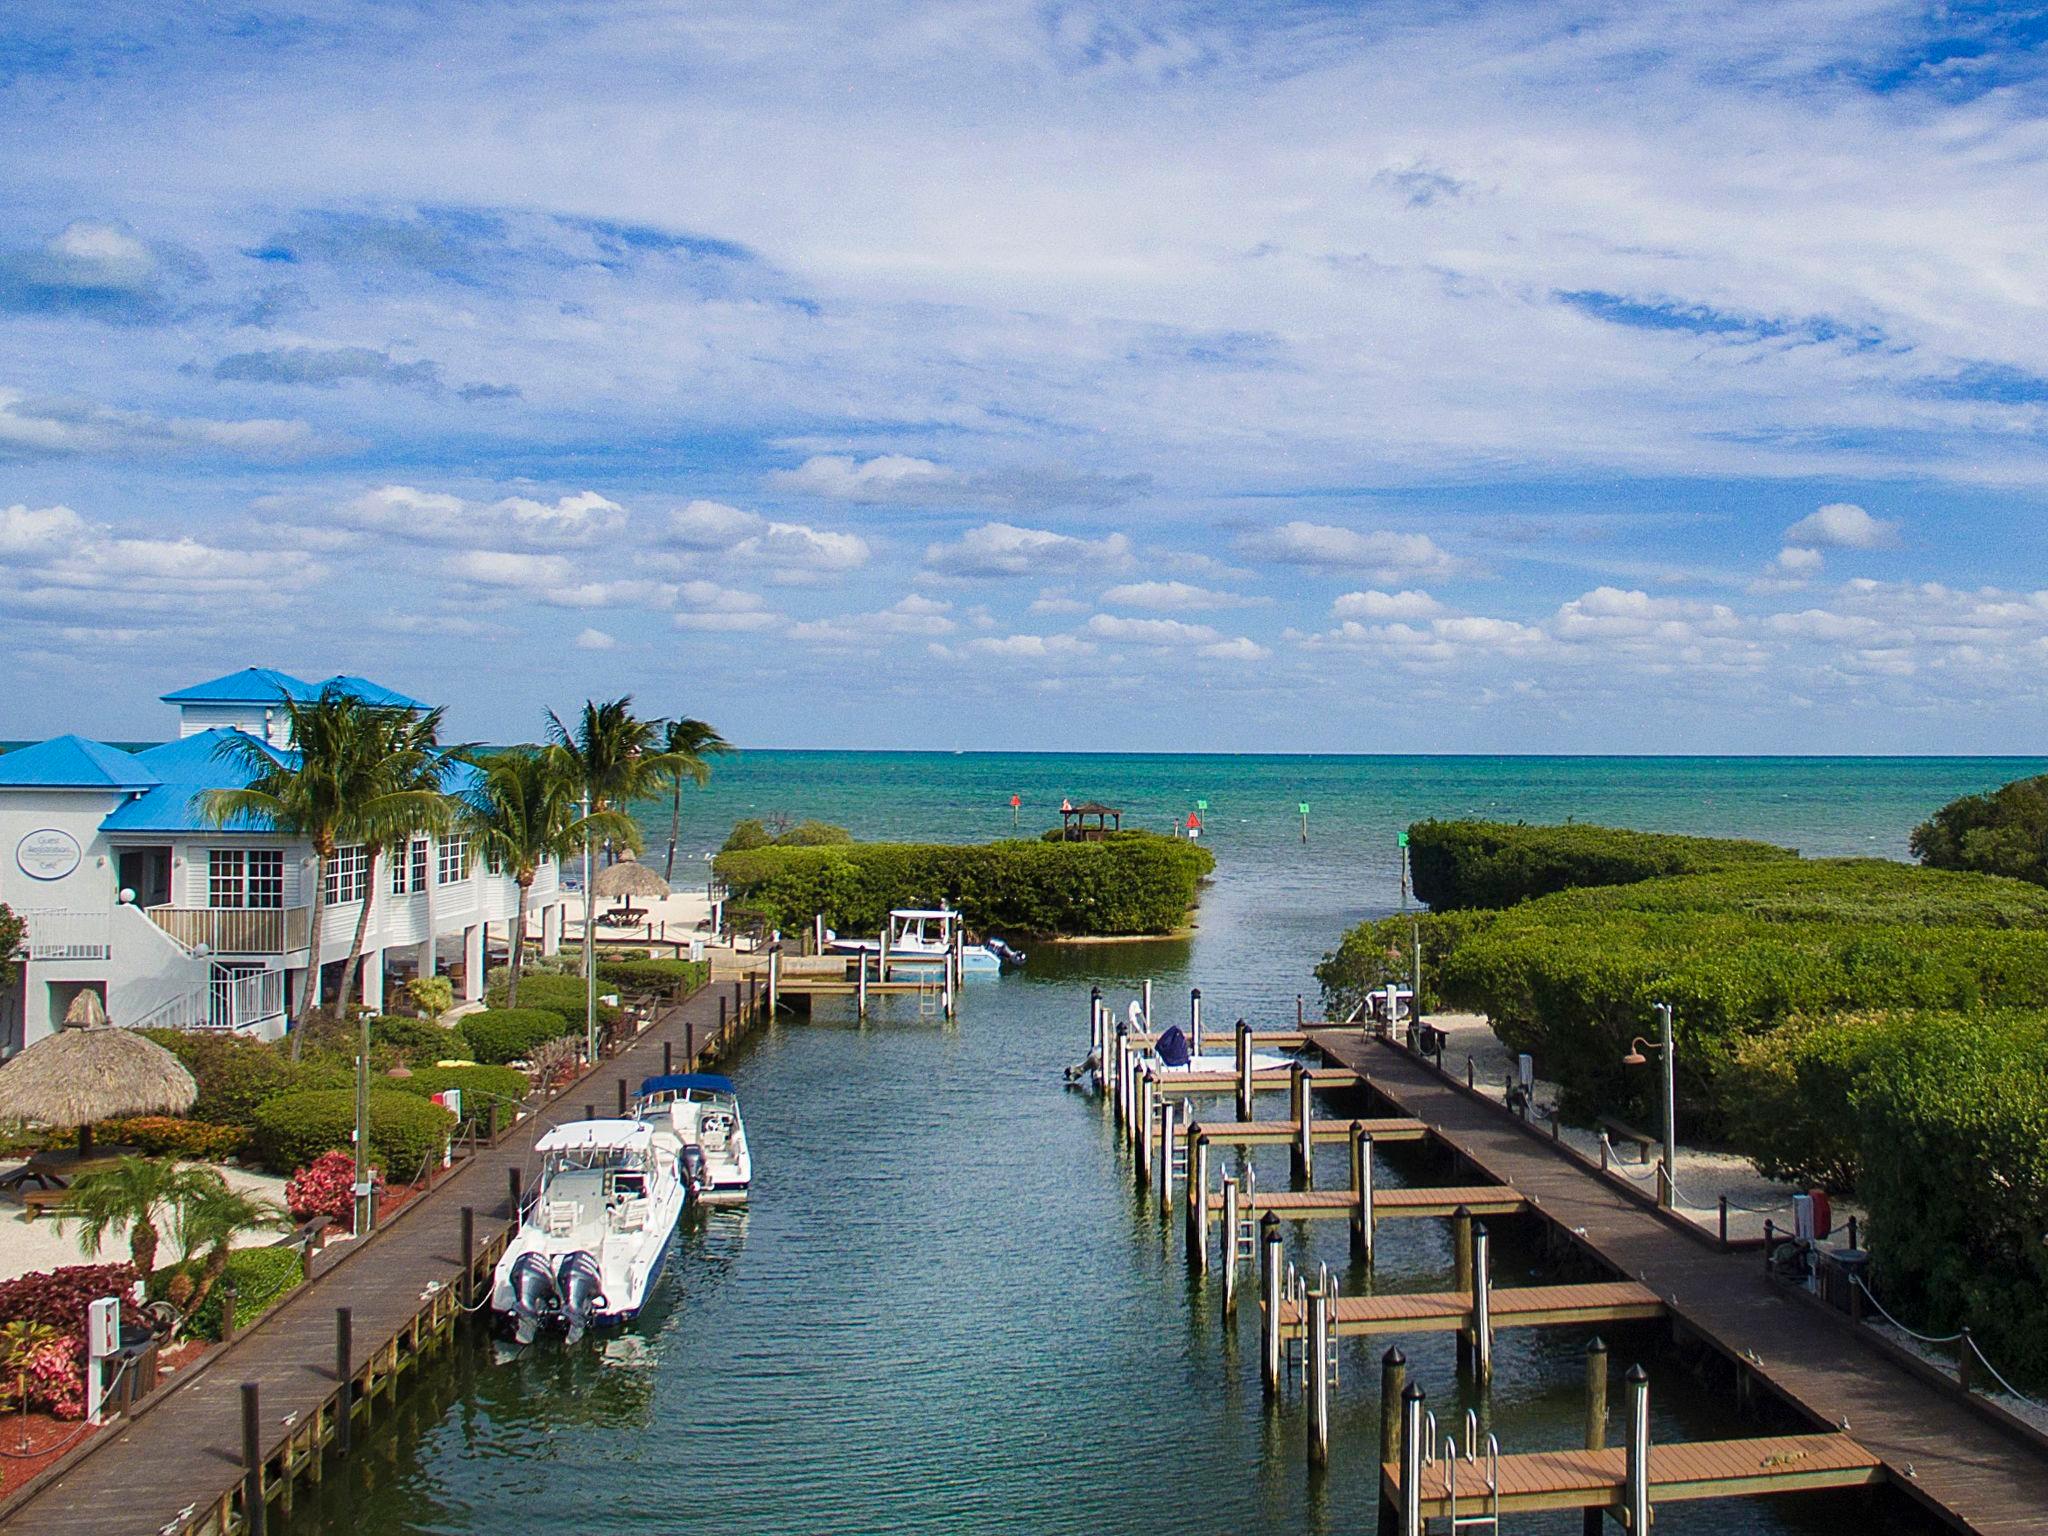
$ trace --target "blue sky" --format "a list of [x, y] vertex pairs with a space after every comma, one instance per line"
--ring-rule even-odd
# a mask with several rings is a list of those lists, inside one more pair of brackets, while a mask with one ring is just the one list
[[1235, 750], [2039, 752], [2048, 669], [2048, 24], [2042, 7], [1863, 3], [1276, 5], [311, 4], [24, 6], [0, 16], [0, 643], [0, 737], [161, 731], [161, 691], [240, 664], [363, 673], [450, 703], [463, 737], [530, 736], [543, 708], [630, 690], [650, 712], [702, 714], [748, 745]]

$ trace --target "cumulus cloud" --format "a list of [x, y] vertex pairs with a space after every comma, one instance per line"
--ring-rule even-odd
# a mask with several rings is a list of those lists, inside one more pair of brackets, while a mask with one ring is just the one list
[[441, 367], [428, 359], [400, 362], [387, 352], [363, 347], [320, 348], [298, 346], [233, 354], [217, 360], [211, 375], [218, 381], [331, 387], [353, 380], [437, 392], [442, 388]]
[[777, 489], [829, 499], [873, 505], [967, 507], [1026, 510], [1068, 506], [1103, 507], [1121, 503], [1145, 484], [1143, 476], [1100, 476], [1056, 467], [1018, 468], [968, 472], [941, 465], [929, 459], [891, 453], [860, 460], [848, 455], [814, 455], [794, 469], [771, 472], [768, 481]]
[[722, 586], [706, 580], [693, 580], [682, 583], [676, 596], [680, 607], [673, 617], [674, 626], [682, 629], [709, 632], [749, 632], [767, 629], [781, 622], [779, 615], [768, 609], [763, 598], [757, 594]]
[[1860, 506], [1849, 503], [1830, 503], [1822, 506], [1786, 529], [1784, 536], [1788, 544], [1868, 550], [1886, 547], [1895, 542], [1899, 527], [1898, 521], [1875, 518]]
[[1407, 590], [1391, 593], [1375, 590], [1346, 593], [1332, 603], [1332, 616], [1341, 619], [1353, 619], [1377, 622], [1425, 619], [1441, 614], [1444, 606], [1428, 593], [1418, 590]]
[[1150, 580], [1113, 586], [1101, 593], [1101, 600], [1105, 605], [1129, 608], [1181, 611], [1215, 610], [1247, 606], [1252, 600], [1231, 592], [1208, 588], [1177, 580]]
[[36, 509], [18, 503], [0, 510], [0, 555], [15, 557], [52, 553], [84, 539], [88, 532], [86, 521], [69, 507], [58, 505]]
[[965, 660], [981, 658], [1025, 662], [1065, 662], [1092, 655], [1097, 648], [1089, 642], [1072, 635], [1059, 634], [1045, 635], [1019, 633], [1003, 636], [982, 636], [956, 644], [933, 643], [928, 647], [929, 653], [942, 659]]
[[592, 627], [585, 627], [574, 639], [573, 644], [579, 649], [595, 651], [607, 651], [616, 649], [619, 643], [615, 637], [605, 631]]
[[713, 500], [697, 499], [668, 513], [667, 528], [669, 541], [687, 549], [710, 551], [729, 550], [742, 541], [760, 532], [766, 525], [766, 520], [754, 513]]
[[769, 566], [768, 580], [780, 584], [806, 584], [858, 569], [869, 561], [871, 550], [865, 539], [855, 534], [825, 531], [795, 523], [769, 522], [758, 532], [740, 540], [730, 550], [734, 556]]
[[290, 519], [319, 528], [337, 528], [408, 542], [475, 545], [485, 543], [551, 548], [562, 544], [585, 545], [622, 529], [628, 518], [624, 508], [594, 490], [567, 494], [550, 501], [522, 496], [510, 496], [487, 502], [401, 484], [390, 484], [369, 490], [329, 508]]
[[1821, 550], [1808, 546], [1792, 545], [1780, 550], [1776, 563], [1779, 569], [1800, 576], [1809, 576], [1819, 571], [1825, 563], [1825, 558]]
[[569, 586], [574, 581], [575, 570], [570, 560], [562, 555], [529, 553], [499, 550], [467, 550], [454, 555], [449, 562], [450, 573], [460, 579], [484, 586], [530, 590]]
[[39, 246], [0, 252], [0, 310], [27, 313], [70, 314], [116, 324], [152, 324], [170, 318], [171, 305], [162, 285], [163, 265], [154, 249], [124, 227], [105, 221], [79, 219]]
[[1361, 572], [1377, 582], [1393, 584], [1405, 578], [1450, 576], [1457, 573], [1461, 565], [1428, 535], [1377, 530], [1367, 532], [1297, 520], [1241, 537], [1237, 546], [1243, 554], [1277, 563], [1313, 567], [1334, 572]]
[[1552, 624], [1557, 635], [1566, 640], [1627, 639], [1652, 635], [1671, 640], [1687, 639], [1700, 634], [1727, 634], [1740, 626], [1736, 614], [1727, 606], [1666, 597], [1654, 597], [1643, 590], [1601, 586], [1561, 605]]
[[1200, 647], [1197, 654], [1210, 659], [1245, 662], [1254, 662], [1270, 659], [1272, 653], [1269, 648], [1246, 637], [1241, 636]]
[[1083, 631], [1090, 638], [1118, 643], [1158, 646], [1186, 647], [1217, 642], [1222, 638], [1215, 629], [1207, 625], [1191, 624], [1176, 620], [1150, 618], [1144, 619], [1098, 614], [1088, 620]]
[[938, 637], [953, 633], [960, 626], [951, 616], [952, 604], [912, 593], [887, 608], [874, 612], [839, 616], [797, 623], [787, 629], [788, 638], [800, 642], [842, 648], [877, 645], [901, 637]]
[[991, 522], [969, 529], [953, 542], [928, 544], [924, 557], [926, 568], [948, 575], [989, 578], [1042, 574], [1071, 568], [1124, 569], [1131, 563], [1131, 540], [1120, 532], [1095, 540], [1000, 522]]

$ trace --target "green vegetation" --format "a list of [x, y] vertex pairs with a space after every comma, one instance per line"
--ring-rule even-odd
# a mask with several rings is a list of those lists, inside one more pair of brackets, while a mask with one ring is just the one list
[[856, 841], [846, 828], [816, 820], [805, 820], [778, 834], [771, 831], [762, 820], [747, 818], [736, 823], [721, 849], [723, 853], [742, 852], [771, 847], [810, 847], [847, 846]]
[[1737, 865], [1791, 860], [1797, 852], [1769, 844], [1641, 832], [1587, 824], [1539, 825], [1427, 820], [1409, 827], [1409, 852], [1415, 895], [1436, 911], [1500, 908], [1576, 887], [1621, 885], [1675, 875], [1714, 871]]
[[623, 991], [641, 991], [650, 992], [672, 999], [680, 999], [705, 984], [709, 976], [709, 962], [661, 958], [601, 958], [597, 961], [600, 984]]
[[[580, 1038], [584, 1032], [587, 999], [585, 981], [581, 976], [561, 973], [533, 973], [520, 982], [518, 1011], [542, 1011], [556, 1014], [563, 1026], [559, 1033], [573, 1033]], [[490, 1011], [509, 1010], [510, 988], [500, 972], [494, 975], [487, 988], [486, 999]], [[600, 1028], [609, 1028], [617, 1022], [618, 1008], [600, 1002], [596, 1011]], [[470, 1015], [462, 1021], [463, 1032], [476, 1042], [471, 1026], [480, 1015]], [[610, 989], [600, 980], [599, 993], [603, 994]]]
[[370, 1022], [370, 1037], [373, 1049], [380, 1046], [390, 1047], [409, 1063], [432, 1063], [438, 1060], [463, 1057], [468, 1047], [460, 1028], [443, 1026], [428, 1019], [386, 1015], [372, 1018]]
[[[462, 1032], [469, 1045], [469, 1054], [479, 1063], [497, 1065], [528, 1058], [543, 1043], [569, 1035], [573, 1028], [561, 1013], [543, 1007], [516, 1008], [491, 1008], [469, 1016], [462, 1021]], [[583, 983], [576, 979], [579, 1016], [581, 1012]], [[529, 985], [540, 978], [529, 978]], [[580, 1033], [580, 1023], [573, 1027]]]
[[712, 769], [711, 759], [737, 750], [708, 722], [688, 717], [662, 721], [660, 745], [664, 756], [673, 760], [675, 766], [666, 772], [672, 795], [671, 817], [664, 877], [672, 882], [675, 877], [675, 862], [680, 830], [683, 785], [687, 780], [701, 788], [708, 782]]
[[[219, 1286], [207, 1290], [185, 1322], [184, 1332], [191, 1337], [207, 1341], [220, 1340], [226, 1283], [232, 1283], [236, 1292], [235, 1323], [237, 1333], [251, 1325], [302, 1281], [303, 1271], [299, 1251], [293, 1247], [259, 1246], [231, 1250], [225, 1257]], [[169, 1295], [181, 1279], [197, 1297], [203, 1267], [198, 1261], [189, 1261], [154, 1272], [147, 1281], [147, 1293], [153, 1301]]]
[[18, 978], [18, 963], [16, 958], [22, 951], [26, 935], [26, 921], [6, 905], [0, 902], [0, 986], [11, 986]]
[[1198, 844], [1133, 832], [1101, 842], [1050, 844], [1034, 840], [971, 845], [859, 843], [844, 846], [758, 848], [721, 854], [713, 867], [732, 890], [735, 903], [783, 930], [796, 930], [818, 912], [840, 932], [877, 932], [892, 908], [949, 904], [976, 930], [1057, 936], [1132, 935], [1173, 931], [1185, 925], [1201, 880], [1215, 868], [1212, 854]]
[[488, 1117], [490, 1104], [498, 1103], [503, 1118], [509, 1123], [513, 1109], [524, 1101], [532, 1088], [526, 1073], [506, 1066], [481, 1064], [461, 1067], [428, 1066], [409, 1069], [409, 1077], [379, 1079], [377, 1085], [425, 1097], [452, 1089], [462, 1090], [464, 1117]]
[[1911, 833], [1910, 848], [1929, 867], [2002, 875], [2048, 886], [2048, 775], [2012, 782], [1989, 794], [1962, 797], [1942, 807]]
[[[263, 1165], [279, 1173], [303, 1168], [325, 1151], [350, 1147], [354, 1122], [354, 1093], [346, 1088], [288, 1093], [267, 1101], [256, 1110], [252, 1123], [252, 1138]], [[416, 1178], [431, 1158], [439, 1159], [455, 1120], [449, 1113], [421, 1096], [374, 1083], [369, 1094], [369, 1156], [402, 1183]]]

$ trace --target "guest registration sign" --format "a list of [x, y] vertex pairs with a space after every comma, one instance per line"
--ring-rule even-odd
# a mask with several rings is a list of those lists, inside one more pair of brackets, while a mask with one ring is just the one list
[[65, 878], [77, 869], [81, 861], [81, 846], [75, 837], [60, 829], [39, 829], [26, 834], [17, 845], [15, 856], [18, 868], [29, 877], [41, 881], [53, 881]]

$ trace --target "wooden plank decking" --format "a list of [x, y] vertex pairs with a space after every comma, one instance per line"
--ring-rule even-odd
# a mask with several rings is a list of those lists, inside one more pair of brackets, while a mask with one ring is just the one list
[[615, 1078], [633, 1084], [661, 1067], [663, 1042], [672, 1042], [677, 1064], [688, 1060], [688, 1048], [711, 1042], [719, 1021], [719, 989], [707, 986], [648, 1029], [621, 1053], [491, 1147], [466, 1160], [383, 1231], [361, 1243], [352, 1243], [255, 1326], [165, 1387], [140, 1416], [104, 1430], [83, 1459], [15, 1502], [0, 1505], [0, 1534], [28, 1536], [119, 1536], [188, 1530], [242, 1480], [240, 1384], [256, 1382], [272, 1456], [293, 1426], [307, 1422], [341, 1390], [335, 1367], [335, 1309], [353, 1309], [354, 1368], [358, 1368], [419, 1313], [426, 1288], [449, 1286], [459, 1274], [460, 1208], [475, 1207], [478, 1245], [507, 1225], [507, 1168], [529, 1167], [532, 1143], [551, 1125], [581, 1118], [586, 1100], [607, 1113], [615, 1102]]
[[1847, 1424], [1854, 1439], [1878, 1458], [1900, 1488], [1954, 1525], [1993, 1536], [2040, 1536], [2048, 1521], [2048, 1457], [1794, 1301], [1773, 1293], [1754, 1252], [1725, 1253], [1687, 1236], [1509, 1118], [1499, 1107], [1476, 1100], [1407, 1051], [1351, 1031], [1318, 1033], [1315, 1043], [1326, 1055], [1367, 1072], [1371, 1085], [1400, 1111], [1424, 1120], [1482, 1171], [1540, 1202], [1540, 1209], [1621, 1274], [1638, 1276], [1692, 1330], [1732, 1357], [1750, 1359], [1750, 1369], [1820, 1425]]
[[[1650, 1446], [1650, 1504], [1859, 1486], [1882, 1480], [1881, 1460], [1846, 1434], [1807, 1434]], [[1624, 1494], [1626, 1452], [1618, 1447], [1598, 1451], [1576, 1450], [1501, 1455], [1498, 1464], [1500, 1514], [1571, 1508], [1603, 1508], [1619, 1504]], [[1477, 1460], [1460, 1460], [1456, 1467], [1457, 1514], [1470, 1516], [1491, 1508], [1486, 1493], [1487, 1465], [1483, 1452]], [[1451, 1467], [1439, 1460], [1423, 1469], [1421, 1511], [1425, 1519], [1450, 1516]], [[1401, 1468], [1389, 1462], [1381, 1468], [1383, 1493], [1399, 1506]]]
[[[1511, 1215], [1527, 1209], [1525, 1196], [1503, 1185], [1388, 1188], [1374, 1192], [1375, 1219], [1449, 1217], [1462, 1207], [1475, 1216]], [[1257, 1192], [1240, 1210], [1249, 1219], [1270, 1211], [1284, 1220], [1345, 1219], [1358, 1207], [1354, 1193], [1347, 1189], [1316, 1189], [1312, 1190]], [[1211, 1212], [1223, 1211], [1223, 1196], [1211, 1192], [1208, 1203]]]
[[[1665, 1305], [1649, 1288], [1633, 1282], [1597, 1282], [1493, 1289], [1489, 1294], [1489, 1316], [1494, 1329], [1655, 1319], [1665, 1315]], [[1464, 1291], [1337, 1297], [1331, 1308], [1331, 1329], [1339, 1337], [1454, 1330], [1470, 1325], [1471, 1296]], [[1292, 1301], [1281, 1304], [1280, 1325], [1283, 1333], [1298, 1332], [1303, 1324], [1304, 1307]]]
[[[1162, 1093], [1233, 1093], [1239, 1083], [1236, 1071], [1217, 1071], [1154, 1073], [1152, 1077], [1156, 1090]], [[1308, 1073], [1311, 1089], [1354, 1088], [1364, 1082], [1361, 1075], [1350, 1067], [1314, 1067]], [[1293, 1072], [1291, 1068], [1254, 1069], [1254, 1091], [1282, 1091], [1291, 1088]]]
[[[1187, 1126], [1183, 1134], [1190, 1142], [1198, 1136], [1216, 1146], [1293, 1145], [1298, 1140], [1299, 1128], [1297, 1121], [1196, 1121]], [[1428, 1138], [1428, 1130], [1419, 1120], [1403, 1117], [1360, 1118], [1366, 1133], [1376, 1141], [1418, 1141]], [[1353, 1119], [1318, 1119], [1311, 1123], [1311, 1137], [1316, 1144], [1348, 1143]]]

